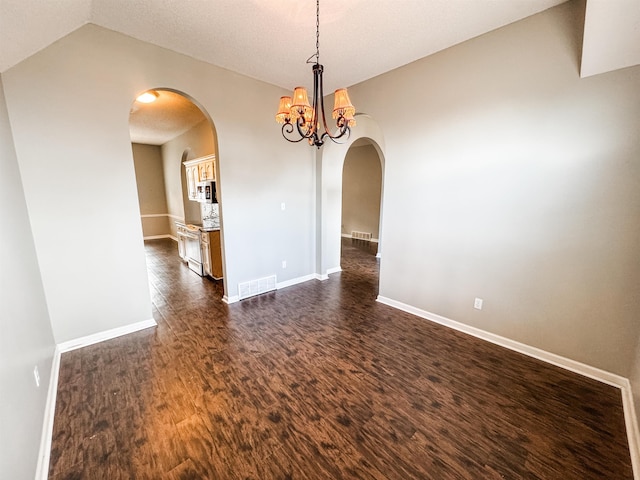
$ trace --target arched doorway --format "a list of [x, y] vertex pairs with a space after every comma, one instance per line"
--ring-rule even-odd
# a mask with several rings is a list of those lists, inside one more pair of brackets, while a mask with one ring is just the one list
[[377, 257], [379, 241], [382, 183], [382, 164], [377, 151], [370, 140], [366, 138], [360, 138], [353, 143], [346, 154], [343, 166], [342, 181], [341, 248], [340, 266], [343, 272], [341, 278], [355, 280], [362, 290], [362, 294], [377, 296], [379, 284], [379, 261]]
[[382, 255], [384, 240], [384, 174], [385, 170], [384, 141], [381, 129], [376, 121], [366, 114], [356, 114], [357, 125], [352, 131], [349, 141], [343, 144], [326, 143], [319, 152], [317, 159], [318, 164], [316, 180], [318, 217], [316, 251], [316, 258], [317, 278], [325, 279], [332, 273], [340, 270], [342, 230], [343, 168], [348, 151], [356, 142], [365, 143], [376, 151], [381, 167], [381, 174], [382, 182], [379, 220], [378, 249], [378, 255]]
[[352, 144], [347, 152], [343, 166], [342, 183], [342, 196], [341, 233], [342, 237], [372, 243], [371, 249], [375, 248], [374, 254], [377, 254], [377, 247], [379, 239], [382, 186], [382, 165], [377, 151], [369, 139], [361, 138]]
[[[214, 125], [206, 111], [185, 93], [165, 88], [158, 88], [146, 91], [151, 95], [151, 103], [145, 103], [136, 98], [132, 105], [129, 123], [144, 240], [171, 238], [179, 243], [182, 226], [203, 227], [203, 223], [210, 222], [202, 231], [216, 227], [220, 238], [222, 225], [219, 205], [205, 202], [194, 194], [196, 186], [207, 180], [213, 183], [212, 190], [219, 194], [219, 169], [217, 163], [217, 139]], [[220, 245], [220, 272], [215, 278], [223, 278], [224, 258]], [[206, 265], [202, 256], [199, 260], [199, 274], [207, 274]], [[185, 163], [195, 163], [187, 167]], [[182, 257], [184, 250], [179, 249]], [[215, 222], [211, 221], [215, 213]]]

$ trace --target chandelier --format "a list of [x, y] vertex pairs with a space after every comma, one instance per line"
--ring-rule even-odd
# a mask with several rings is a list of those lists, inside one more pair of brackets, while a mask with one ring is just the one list
[[[280, 100], [276, 121], [282, 125], [282, 134], [285, 139], [294, 143], [307, 139], [309, 144], [320, 148], [328, 138], [335, 142], [339, 139], [350, 134], [350, 127], [355, 126], [355, 108], [351, 103], [346, 89], [339, 89], [334, 92], [335, 102], [332, 116], [336, 121], [337, 132], [332, 135], [329, 130], [325, 116], [323, 88], [323, 66], [319, 62], [319, 0], [317, 0], [316, 11], [316, 53], [309, 58], [306, 63], [313, 63], [312, 69], [314, 81], [313, 92], [313, 103], [310, 105], [305, 87], [295, 87], [292, 97], [283, 95]], [[324, 131], [320, 134], [320, 117]]]

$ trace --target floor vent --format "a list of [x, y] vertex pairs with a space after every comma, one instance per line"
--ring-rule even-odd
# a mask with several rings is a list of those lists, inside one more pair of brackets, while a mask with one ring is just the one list
[[371, 241], [372, 235], [371, 233], [362, 232], [356, 231], [352, 231], [351, 235], [353, 239], [357, 239], [362, 240]]
[[276, 290], [276, 275], [270, 276], [250, 281], [241, 283], [238, 284], [239, 298], [240, 300], [257, 295], [271, 291]]

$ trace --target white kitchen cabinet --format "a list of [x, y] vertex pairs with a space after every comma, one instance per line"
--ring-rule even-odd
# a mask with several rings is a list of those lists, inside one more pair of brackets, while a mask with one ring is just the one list
[[202, 232], [201, 235], [202, 260], [204, 275], [212, 276], [211, 263], [211, 258], [209, 238], [209, 232]]
[[197, 201], [197, 185], [199, 182], [215, 180], [215, 155], [212, 154], [183, 162], [185, 169], [187, 187], [189, 200]]
[[186, 173], [186, 180], [188, 195], [188, 199], [193, 201], [197, 201], [197, 193], [198, 173], [198, 167], [195, 165], [185, 165]]
[[178, 223], [176, 223], [178, 243], [178, 252], [181, 259], [185, 261], [187, 260], [186, 251], [186, 239], [187, 231], [186, 227]]
[[198, 164], [199, 181], [215, 180], [215, 174], [214, 163], [213, 158], [209, 160], [205, 160]]

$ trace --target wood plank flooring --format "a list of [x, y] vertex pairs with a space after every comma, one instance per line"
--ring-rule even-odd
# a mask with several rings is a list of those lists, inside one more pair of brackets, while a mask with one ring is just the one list
[[146, 242], [155, 317], [159, 326], [62, 355], [50, 466], [50, 479], [210, 479], [222, 480], [319, 479], [633, 479], [619, 390], [376, 303], [378, 263], [365, 242], [343, 241], [343, 271], [324, 282], [312, 281], [230, 305], [221, 302], [222, 284], [196, 276], [177, 258], [176, 245], [170, 239]]

